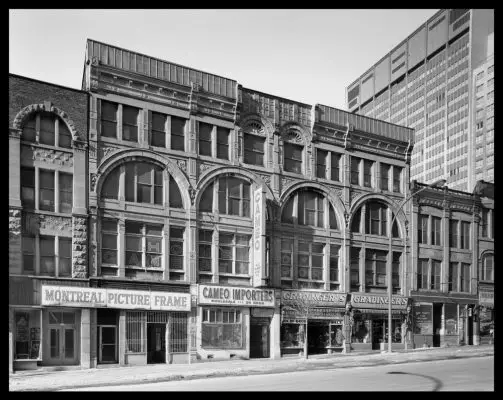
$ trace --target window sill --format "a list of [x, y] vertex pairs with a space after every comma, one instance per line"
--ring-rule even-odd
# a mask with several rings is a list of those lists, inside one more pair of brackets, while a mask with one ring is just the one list
[[227, 273], [219, 272], [218, 275], [221, 276], [232, 277], [247, 278], [251, 278], [251, 275], [243, 274], [239, 274]]
[[28, 145], [35, 146], [39, 148], [43, 148], [53, 150], [62, 151], [70, 153], [73, 153], [73, 147], [70, 148], [57, 146], [42, 144], [40, 143], [27, 141], [21, 140], [21, 144], [24, 145]]

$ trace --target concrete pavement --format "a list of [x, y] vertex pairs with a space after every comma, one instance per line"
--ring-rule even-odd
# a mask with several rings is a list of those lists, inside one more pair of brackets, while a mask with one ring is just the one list
[[199, 362], [191, 364], [160, 364], [144, 366], [130, 366], [107, 368], [83, 369], [76, 369], [60, 371], [27, 371], [17, 372], [9, 376], [9, 391], [48, 391], [83, 387], [110, 386], [195, 379], [202, 378], [290, 372], [317, 369], [349, 368], [354, 367], [405, 363], [409, 362], [426, 361], [487, 356], [494, 355], [494, 346], [490, 345], [457, 347], [404, 350], [389, 354], [376, 352], [362, 354], [358, 353], [311, 356], [306, 360], [302, 358], [284, 358], [276, 360], [264, 359]]

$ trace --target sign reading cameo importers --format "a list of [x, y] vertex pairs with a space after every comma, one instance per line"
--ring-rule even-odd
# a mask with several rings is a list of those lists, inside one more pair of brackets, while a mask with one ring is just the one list
[[183, 293], [152, 291], [126, 290], [65, 286], [42, 285], [42, 296], [41, 305], [71, 307], [102, 308], [135, 309], [177, 311], [190, 311], [191, 303], [190, 293]]
[[[358, 294], [351, 294], [351, 305], [356, 308], [360, 308], [379, 309], [388, 308], [389, 299], [387, 295], [378, 295], [366, 294], [362, 295]], [[392, 296], [392, 308], [396, 310], [396, 309], [405, 310], [407, 306], [408, 301], [408, 297], [396, 296]]]
[[246, 287], [238, 287], [211, 285], [199, 285], [198, 296], [198, 303], [202, 305], [221, 305], [238, 306], [261, 307], [275, 307], [275, 294], [274, 289], [261, 289]]

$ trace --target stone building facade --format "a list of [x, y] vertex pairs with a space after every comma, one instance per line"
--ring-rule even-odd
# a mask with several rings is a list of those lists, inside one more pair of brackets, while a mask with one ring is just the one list
[[[272, 358], [301, 353], [321, 353], [382, 348], [388, 337], [388, 277], [392, 281], [393, 348], [403, 347], [408, 337], [402, 335], [403, 321], [413, 317], [411, 291], [421, 291], [411, 276], [423, 251], [414, 235], [417, 211], [410, 201], [410, 157], [413, 147], [413, 130], [319, 104], [309, 105], [244, 87], [235, 81], [88, 39], [86, 51], [81, 95], [83, 108], [77, 111], [42, 91], [40, 98], [17, 100], [23, 85], [53, 86], [11, 75], [11, 169], [18, 171], [10, 184], [11, 353], [16, 367], [28, 366], [15, 347], [28, 329], [40, 327], [47, 347], [31, 364], [51, 365], [57, 346], [64, 353], [64, 340], [74, 335], [74, 358], [57, 362], [78, 364], [86, 368], [107, 364], [189, 363], [197, 359]], [[85, 159], [77, 158], [77, 147], [63, 161], [73, 160], [73, 211], [58, 225], [52, 212], [49, 223], [36, 205], [45, 194], [46, 186], [34, 186], [37, 225], [28, 217], [26, 227], [51, 225], [59, 237], [71, 232], [72, 276], [49, 278], [40, 266], [48, 261], [35, 238], [35, 254], [29, 253], [30, 238], [21, 240], [22, 217], [34, 212], [20, 200], [30, 193], [30, 186], [20, 184], [20, 177], [49, 147], [38, 142], [40, 122], [35, 122], [35, 140], [27, 141], [33, 130], [23, 109], [32, 102], [43, 110], [63, 110], [77, 114], [66, 125], [76, 131], [74, 146], [83, 138]], [[39, 326], [19, 322], [15, 314], [29, 304], [43, 310], [29, 320], [40, 320]], [[33, 274], [22, 265], [31, 257], [36, 260]], [[30, 303], [18, 302], [20, 292], [31, 298]], [[56, 252], [55, 271], [64, 263]], [[56, 318], [64, 329], [56, 334]], [[419, 339], [410, 335], [410, 343]]]

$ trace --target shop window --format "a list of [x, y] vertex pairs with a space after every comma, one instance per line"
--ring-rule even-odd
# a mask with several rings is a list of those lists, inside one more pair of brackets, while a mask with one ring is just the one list
[[428, 216], [419, 214], [418, 217], [418, 243], [423, 244], [428, 244], [428, 239], [427, 241], [428, 233]]
[[170, 317], [171, 321], [169, 335], [170, 335], [169, 346], [169, 353], [186, 353], [188, 350], [188, 318], [186, 313], [178, 312], [171, 312]]
[[494, 268], [493, 270], [494, 262], [494, 255], [492, 254], [486, 254], [483, 258], [481, 266], [480, 276], [480, 280], [491, 281], [495, 280], [494, 279]]
[[339, 251], [340, 247], [339, 246], [331, 245], [330, 248], [330, 257], [329, 274], [329, 278], [331, 282], [338, 282], [339, 280]]
[[445, 335], [458, 335], [458, 315], [457, 304], [444, 303], [444, 307], [445, 329]]
[[41, 328], [41, 310], [20, 311], [22, 310], [14, 312], [14, 341], [15, 345], [14, 350], [14, 357], [17, 360], [32, 359], [36, 360], [40, 358]]
[[366, 250], [365, 265], [365, 284], [368, 286], [374, 286], [387, 287], [387, 279], [386, 281], [387, 273], [386, 263], [387, 261], [387, 251], [372, 250], [368, 249]]
[[243, 324], [240, 310], [232, 309], [202, 308], [202, 348], [208, 348], [231, 349], [241, 349], [243, 346]]
[[391, 166], [387, 164], [381, 163], [381, 189], [384, 190], [389, 191], [389, 180], [390, 168]]
[[301, 174], [302, 172], [302, 160], [303, 146], [290, 143], [284, 143], [284, 166], [283, 164], [284, 171], [296, 173]]
[[280, 330], [281, 334], [281, 348], [284, 349], [292, 348], [295, 349], [302, 348], [303, 350], [304, 344], [304, 325], [298, 324], [291, 324], [283, 323]]
[[249, 266], [250, 235], [244, 235], [220, 233], [219, 238], [219, 272], [225, 274], [250, 275]]
[[461, 221], [461, 232], [460, 241], [461, 249], [470, 249], [470, 222], [465, 221]]
[[217, 127], [217, 158], [222, 159], [228, 160], [229, 158], [229, 144], [230, 130], [226, 128], [221, 127]]
[[158, 225], [145, 224], [131, 221], [126, 221], [125, 226], [125, 237], [126, 247], [125, 251], [126, 261], [126, 266], [130, 268], [137, 268], [158, 269], [162, 268], [162, 226]]
[[117, 104], [102, 100], [101, 103], [101, 136], [108, 137], [117, 138], [117, 128], [118, 120], [117, 116], [118, 106]]
[[123, 140], [134, 142], [138, 142], [138, 121], [139, 109], [134, 107], [124, 105], [123, 108], [122, 122], [123, 134]]
[[212, 156], [212, 134], [213, 126], [199, 121], [199, 155]]
[[449, 246], [453, 248], [457, 248], [458, 246], [458, 231], [459, 221], [455, 220], [450, 220], [449, 223], [450, 224], [449, 231]]
[[101, 245], [101, 261], [102, 265], [118, 266], [117, 248], [118, 250], [118, 225], [116, 220], [104, 219], [101, 222], [101, 236], [102, 240]]
[[59, 172], [59, 213], [71, 213], [73, 204], [73, 195], [72, 197], [73, 189], [73, 178], [72, 174], [70, 174]]
[[351, 184], [354, 185], [359, 185], [359, 179], [360, 171], [359, 173], [360, 163], [361, 159], [355, 157], [351, 157], [351, 165], [350, 169], [351, 175]]
[[199, 271], [211, 272], [212, 268], [212, 259], [211, 255], [212, 241], [213, 230], [206, 230], [200, 229], [198, 233], [199, 235], [198, 253], [199, 259], [198, 257], [199, 263]]
[[146, 317], [144, 312], [134, 312], [126, 311], [126, 330], [125, 353], [142, 353], [146, 351]]
[[298, 278], [302, 280], [323, 281], [323, 271], [324, 249], [325, 245], [321, 243], [314, 243], [299, 241], [298, 245], [297, 264]]
[[33, 168], [21, 167], [21, 199], [22, 207], [26, 209], [35, 209], [35, 169]]
[[55, 238], [52, 236], [40, 236], [40, 275], [56, 276], [55, 265]]
[[55, 189], [55, 171], [39, 169], [39, 207], [40, 210], [49, 211], [55, 211], [54, 191]]
[[281, 278], [288, 278], [288, 279], [292, 278], [293, 272], [292, 274], [293, 266], [293, 240], [289, 239], [281, 239]]
[[433, 215], [432, 220], [431, 228], [431, 233], [432, 245], [441, 246], [441, 218], [439, 217], [434, 217]]
[[241, 179], [228, 176], [219, 178], [218, 201], [219, 199], [219, 211], [221, 214], [234, 215], [244, 217], [250, 217], [250, 184]]
[[244, 133], [244, 163], [250, 164], [264, 166], [264, 150], [265, 138], [250, 134]]

